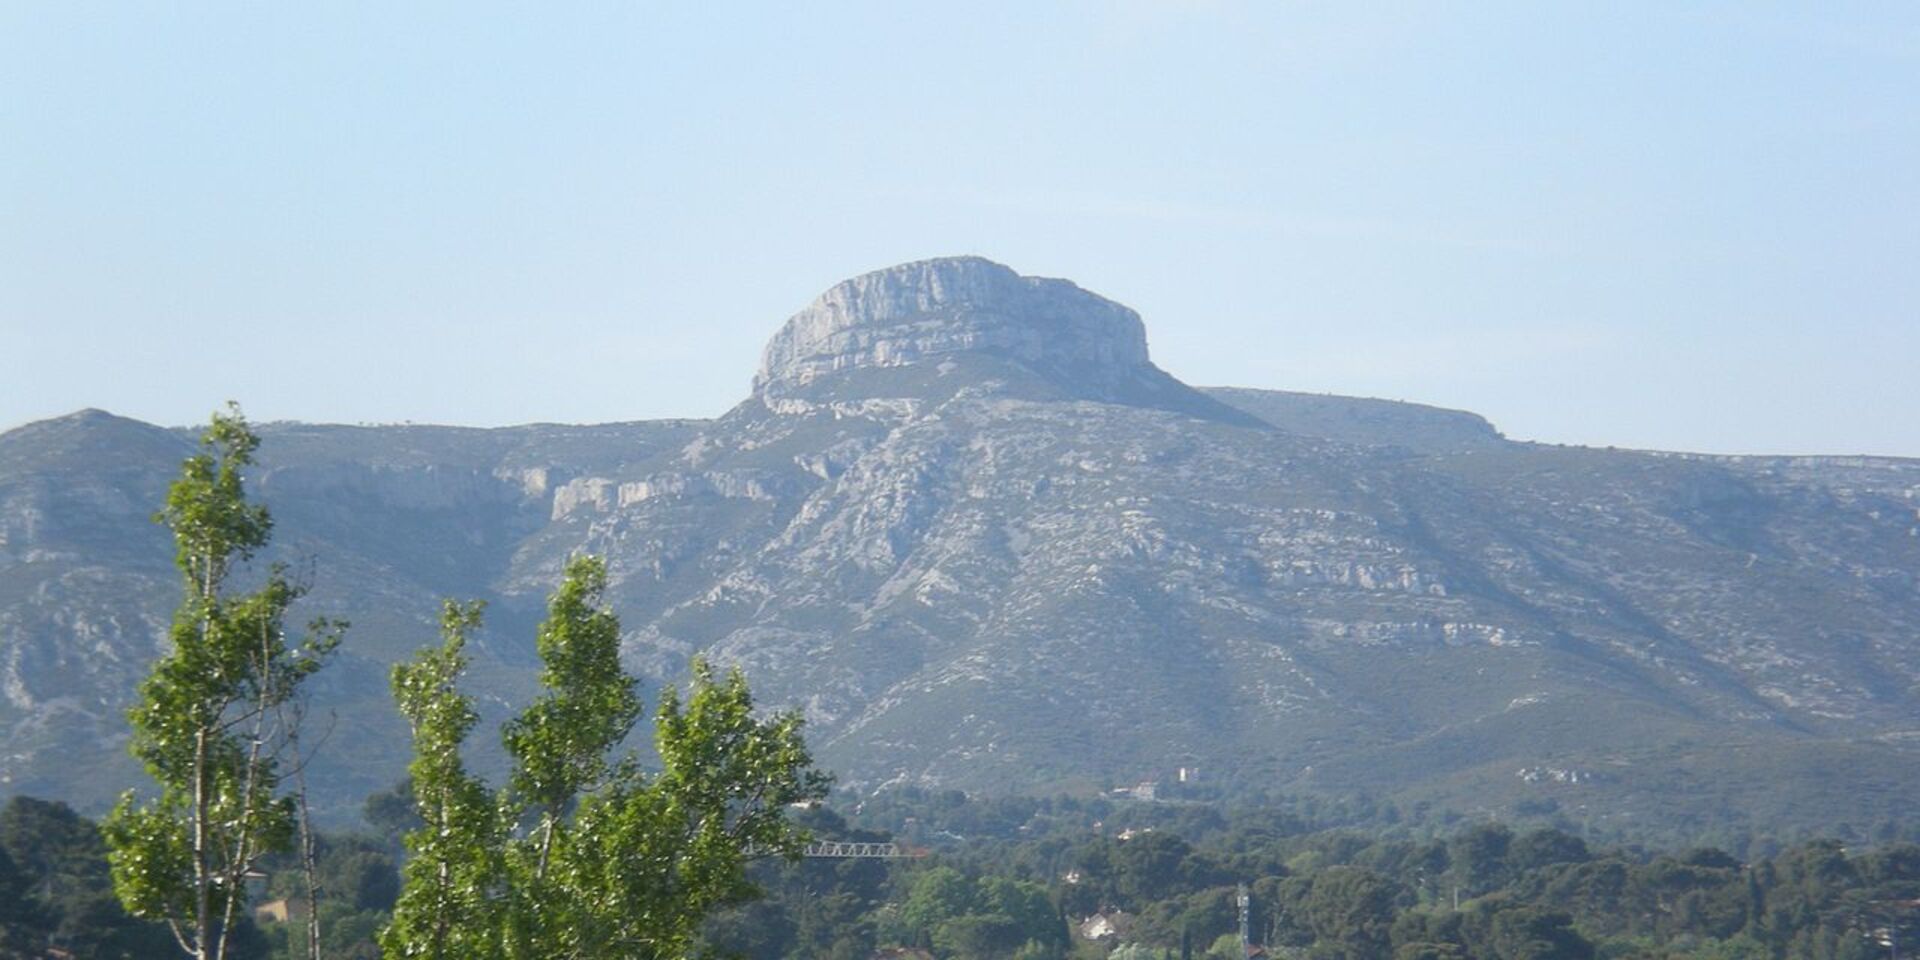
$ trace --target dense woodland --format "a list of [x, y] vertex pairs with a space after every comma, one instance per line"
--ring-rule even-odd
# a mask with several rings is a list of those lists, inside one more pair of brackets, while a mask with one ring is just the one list
[[[1864, 845], [1812, 839], [1747, 860], [1711, 846], [1654, 851], [1631, 845], [1597, 846], [1553, 827], [1514, 829], [1498, 823], [1363, 824], [1355, 819], [1369, 805], [1311, 800], [1248, 808], [1071, 798], [970, 800], [958, 794], [902, 790], [838, 811], [823, 807], [793, 813], [817, 838], [892, 839], [928, 844], [926, 856], [897, 860], [767, 859], [753, 869], [764, 898], [713, 916], [704, 930], [707, 949], [746, 958], [807, 957], [864, 960], [885, 947], [918, 948], [937, 958], [1231, 957], [1238, 953], [1236, 887], [1249, 891], [1251, 940], [1271, 957], [1412, 958], [1865, 958], [1897, 955], [1889, 944], [1920, 943], [1920, 846], [1903, 841]], [[163, 927], [129, 918], [115, 899], [97, 825], [62, 805], [17, 796], [0, 813], [0, 957], [44, 957], [52, 947], [77, 957], [160, 957], [177, 950]], [[404, 787], [369, 799], [363, 829], [324, 835], [319, 852], [323, 957], [378, 957], [375, 939], [400, 892], [401, 837], [418, 822]], [[238, 929], [233, 957], [304, 957], [303, 925], [265, 919]], [[270, 861], [253, 905], [288, 899], [299, 917], [305, 881], [292, 856]], [[1103, 914], [1123, 932], [1095, 942], [1080, 935], [1084, 920]]]

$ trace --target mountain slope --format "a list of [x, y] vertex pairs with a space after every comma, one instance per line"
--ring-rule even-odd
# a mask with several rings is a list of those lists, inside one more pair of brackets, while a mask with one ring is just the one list
[[[763, 701], [803, 708], [821, 758], [858, 790], [908, 782], [1003, 790], [1106, 786], [1193, 766], [1233, 787], [1373, 791], [1475, 807], [1549, 797], [1589, 816], [1712, 816], [1766, 822], [1890, 816], [1920, 773], [1920, 462], [1885, 459], [1702, 457], [1510, 443], [1475, 415], [1386, 401], [1186, 386], [1151, 364], [1138, 315], [1063, 281], [1027, 278], [977, 257], [908, 264], [839, 284], [775, 335], [747, 400], [717, 420], [500, 429], [264, 425], [257, 489], [276, 512], [279, 555], [312, 560], [313, 609], [352, 618], [351, 654], [315, 693], [339, 714], [326, 780], [341, 807], [397, 777], [405, 740], [384, 699], [385, 665], [430, 638], [438, 597], [485, 596], [493, 607], [475, 678], [495, 716], [527, 693], [538, 603], [574, 550], [607, 555], [630, 662], [656, 682], [673, 682], [697, 652], [744, 667]], [[119, 712], [172, 604], [165, 537], [145, 521], [190, 437], [87, 412], [0, 435], [0, 773], [1, 789], [65, 796], [95, 806], [133, 775], [116, 757]], [[90, 779], [71, 775], [76, 755], [106, 764]]]

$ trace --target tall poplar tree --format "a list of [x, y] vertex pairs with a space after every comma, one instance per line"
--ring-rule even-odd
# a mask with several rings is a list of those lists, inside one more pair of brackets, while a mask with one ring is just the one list
[[237, 591], [230, 580], [269, 539], [272, 523], [266, 507], [247, 501], [242, 478], [260, 442], [236, 406], [231, 405], [202, 432], [200, 452], [186, 460], [155, 520], [172, 528], [184, 595], [169, 632], [171, 649], [155, 663], [130, 712], [131, 749], [159, 785], [158, 795], [142, 799], [129, 790], [103, 823], [116, 893], [130, 914], [167, 923], [184, 953], [199, 960], [222, 960], [246, 899], [245, 878], [262, 855], [288, 849], [296, 824], [295, 803], [281, 791], [281, 762], [293, 739], [286, 707], [301, 683], [326, 661], [339, 642], [344, 623], [316, 620], [302, 640], [290, 641], [283, 624], [288, 607], [304, 592], [279, 564], [272, 566], [254, 591]]
[[469, 699], [459, 692], [456, 684], [466, 665], [465, 642], [480, 622], [483, 604], [446, 602], [442, 618], [442, 645], [394, 668], [392, 683], [395, 699], [413, 734], [414, 758], [409, 767], [411, 795], [423, 822], [404, 837], [409, 855], [402, 870], [402, 888], [390, 924], [379, 937], [387, 956], [485, 960], [501, 955], [496, 931], [505, 821], [488, 786], [467, 771], [460, 750], [478, 718]]
[[642, 712], [634, 679], [619, 666], [619, 622], [602, 604], [607, 574], [603, 562], [584, 556], [571, 561], [537, 636], [545, 693], [505, 727], [504, 741], [514, 766], [504, 788], [490, 791], [464, 769], [459, 752], [476, 718], [469, 700], [456, 689], [467, 631], [477, 623], [478, 607], [448, 604], [442, 644], [394, 670], [394, 694], [414, 731], [413, 793], [425, 824], [411, 833], [403, 892], [380, 942], [387, 956], [444, 960], [557, 960], [563, 958], [662, 960], [684, 956], [708, 913], [754, 895], [744, 869], [753, 856], [797, 853], [806, 836], [785, 818], [787, 805], [824, 796], [828, 777], [813, 769], [796, 713], [757, 717], [744, 678], [736, 671], [721, 679], [698, 661], [685, 699], [669, 687], [655, 715], [655, 743], [661, 769], [647, 772], [633, 756], [613, 757]]

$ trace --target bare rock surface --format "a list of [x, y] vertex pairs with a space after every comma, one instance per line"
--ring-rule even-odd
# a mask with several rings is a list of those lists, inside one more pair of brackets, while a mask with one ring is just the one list
[[1006, 267], [975, 256], [914, 262], [870, 273], [836, 285], [787, 322], [768, 344], [755, 384], [757, 393], [774, 393], [805, 384], [825, 374], [857, 367], [881, 367], [938, 361], [950, 353], [997, 352], [1031, 366], [1087, 385], [1111, 387], [1149, 368], [1145, 329], [1136, 312], [1083, 290], [1068, 281], [1022, 276]]

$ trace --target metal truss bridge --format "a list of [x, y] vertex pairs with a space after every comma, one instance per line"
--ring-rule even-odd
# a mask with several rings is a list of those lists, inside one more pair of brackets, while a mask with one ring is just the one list
[[[802, 849], [802, 856], [808, 858], [855, 859], [897, 859], [925, 857], [929, 854], [925, 849], [909, 847], [893, 842], [821, 841], [808, 844]], [[774, 856], [774, 851], [752, 847], [748, 852], [749, 856]]]

